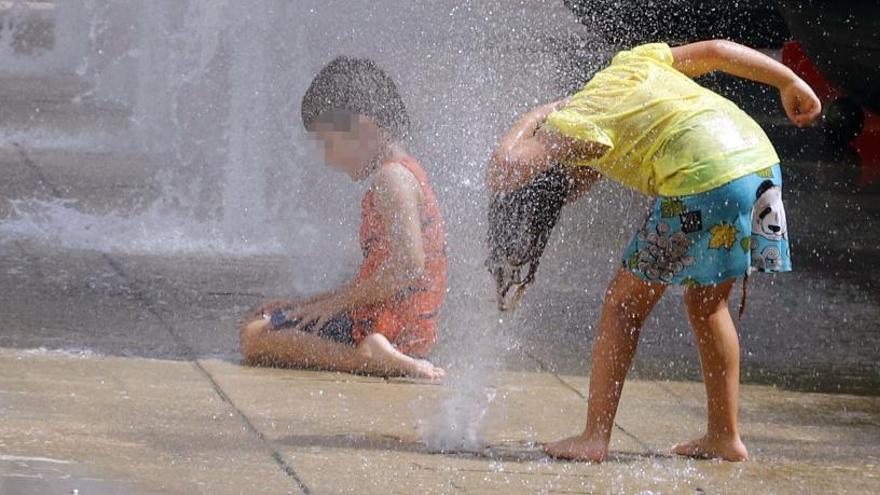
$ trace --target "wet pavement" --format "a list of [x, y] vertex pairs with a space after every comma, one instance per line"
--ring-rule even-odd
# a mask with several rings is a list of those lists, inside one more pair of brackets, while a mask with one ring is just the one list
[[[815, 273], [798, 274], [798, 283], [786, 282], [786, 298], [816, 296], [840, 310], [823, 320], [816, 318], [799, 338], [779, 340], [772, 333], [743, 331], [744, 382], [769, 382], [778, 386], [746, 385], [743, 392], [742, 429], [754, 459], [741, 465], [673, 458], [666, 448], [676, 441], [699, 434], [706, 410], [701, 384], [682, 375], [681, 368], [696, 374], [696, 354], [685, 326], [671, 333], [660, 320], [680, 314], [679, 301], [670, 297], [645, 332], [642, 347], [622, 402], [609, 461], [601, 467], [551, 461], [541, 454], [540, 445], [582, 428], [587, 377], [579, 376], [588, 363], [589, 325], [573, 327], [550, 317], [535, 325], [527, 314], [499, 338], [509, 343], [485, 383], [494, 394], [484, 429], [486, 448], [477, 452], [431, 454], [418, 435], [421, 424], [436, 413], [453, 389], [425, 383], [303, 371], [245, 368], [239, 363], [235, 329], [239, 315], [256, 302], [285, 290], [287, 257], [169, 256], [75, 249], [21, 237], [0, 242], [4, 326], [0, 338], [0, 493], [430, 493], [679, 493], [870, 493], [880, 489], [880, 399], [876, 394], [876, 349], [866, 337], [855, 343], [819, 324], [835, 325], [838, 313], [865, 314], [869, 310], [844, 287], [835, 290]], [[457, 367], [454, 318], [448, 316], [435, 359], [457, 374]], [[834, 390], [835, 384], [866, 395], [804, 393], [795, 389], [823, 387]], [[588, 306], [562, 306], [556, 311], [591, 312]], [[769, 289], [766, 281], [754, 284], [753, 295]], [[873, 325], [871, 321], [849, 320], [852, 325]], [[51, 167], [37, 175], [49, 181]]]
[[550, 461], [540, 452], [540, 444], [578, 430], [582, 421], [586, 378], [542, 373], [505, 372], [492, 375], [487, 383], [496, 393], [485, 428], [486, 448], [474, 452], [432, 453], [420, 441], [417, 418], [433, 414], [447, 390], [442, 386], [400, 379], [386, 380], [329, 373], [243, 368], [238, 363], [209, 358], [187, 361], [110, 357], [55, 352], [3, 350], [0, 354], [0, 397], [4, 420], [0, 428], [0, 489], [4, 494], [45, 493], [41, 488], [64, 487], [68, 493], [640, 493], [872, 493], [880, 486], [878, 417], [880, 406], [878, 398], [789, 392], [762, 386], [746, 386], [742, 395], [742, 427], [754, 460], [736, 464], [671, 457], [666, 450], [672, 442], [698, 434], [704, 415], [703, 391], [698, 383], [631, 381], [626, 387], [608, 461], [600, 466]]
[[[483, 434], [487, 448], [474, 452], [431, 454], [418, 432], [455, 388], [399, 379], [389, 380], [327, 373], [247, 368], [239, 363], [236, 326], [241, 313], [262, 300], [291, 292], [291, 268], [327, 260], [224, 247], [181, 247], [190, 226], [148, 211], [167, 187], [160, 175], [175, 158], [129, 146], [130, 110], [119, 104], [77, 100], [86, 84], [71, 75], [0, 76], [0, 316], [0, 494], [35, 493], [636, 493], [872, 493], [880, 490], [880, 195], [851, 191], [852, 157], [826, 152], [818, 130], [797, 131], [784, 122], [769, 95], [755, 86], [731, 86], [724, 79], [707, 82], [737, 98], [767, 129], [785, 163], [786, 201], [797, 270], [792, 274], [754, 277], [750, 282], [749, 309], [739, 326], [743, 351], [742, 429], [754, 461], [739, 465], [670, 457], [667, 446], [698, 433], [706, 415], [697, 355], [676, 289], [669, 292], [648, 322], [620, 410], [609, 462], [599, 467], [549, 461], [539, 446], [582, 428], [590, 347], [603, 289], [645, 201], [604, 182], [579, 208], [568, 208], [550, 243], [537, 280], [520, 311], [495, 326], [490, 283], [481, 265], [482, 211], [461, 193], [461, 175], [445, 175], [449, 144], [434, 144], [420, 151], [435, 168], [439, 191], [449, 191], [451, 288], [434, 359], [454, 376], [467, 376], [469, 362], [485, 360], [486, 388], [494, 393]], [[506, 40], [504, 21], [486, 28], [488, 40], [474, 60], [459, 60], [452, 49], [425, 63], [460, 69], [434, 76], [407, 74], [415, 114], [427, 123], [422, 134], [442, 133], [461, 145], [471, 168], [515, 109], [503, 99], [484, 102], [489, 111], [465, 113], [473, 127], [490, 126], [482, 135], [453, 125], [460, 116], [445, 111], [447, 100], [435, 101], [425, 83], [452, 89], [503, 53], [510, 64], [480, 82], [497, 95], [513, 80], [510, 99], [543, 101], [573, 83], [517, 63], [560, 64], [572, 61], [551, 51], [560, 47], [590, 44], [576, 25], [554, 31], [546, 50], [535, 50], [530, 37]], [[559, 24], [560, 5], [538, 2], [523, 19], [508, 19], [508, 26]], [[480, 27], [487, 3], [472, 14]]]

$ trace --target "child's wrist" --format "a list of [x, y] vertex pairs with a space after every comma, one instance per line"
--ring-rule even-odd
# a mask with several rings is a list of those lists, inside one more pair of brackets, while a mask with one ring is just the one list
[[780, 91], [791, 85], [797, 83], [801, 79], [790, 69], [786, 67], [782, 73], [778, 75], [777, 82], [775, 85]]

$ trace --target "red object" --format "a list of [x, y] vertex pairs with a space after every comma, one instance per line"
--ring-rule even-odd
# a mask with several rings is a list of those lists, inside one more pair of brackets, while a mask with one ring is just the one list
[[[863, 131], [848, 144], [859, 156], [861, 164], [860, 186], [865, 187], [874, 182], [880, 180], [880, 115], [863, 108], [865, 116]], [[812, 87], [824, 105], [838, 98], [845, 96], [845, 92], [828, 81], [818, 68], [807, 56], [798, 42], [790, 41], [784, 44], [782, 51], [782, 62]]]
[[[420, 184], [422, 203], [419, 210], [425, 261], [424, 274], [400, 293], [385, 302], [373, 306], [355, 309], [351, 314], [354, 322], [353, 337], [357, 343], [373, 332], [383, 334], [400, 352], [419, 357], [426, 357], [436, 340], [436, 329], [438, 313], [445, 295], [446, 285], [446, 239], [444, 222], [434, 193], [429, 183], [427, 174], [414, 159], [407, 157], [399, 162], [414, 175]], [[390, 254], [389, 240], [382, 221], [372, 203], [372, 191], [368, 191], [362, 200], [362, 220], [359, 237], [364, 259], [356, 277], [356, 282], [362, 282], [383, 266]]]

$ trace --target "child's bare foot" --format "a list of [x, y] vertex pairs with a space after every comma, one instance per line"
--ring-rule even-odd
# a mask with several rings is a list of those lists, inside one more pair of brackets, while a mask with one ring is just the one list
[[424, 359], [418, 359], [399, 352], [382, 334], [374, 333], [363, 340], [358, 347], [358, 352], [367, 361], [365, 371], [379, 374], [399, 376], [404, 376], [434, 380], [440, 380], [445, 377], [445, 371], [441, 368]]
[[597, 463], [603, 462], [607, 454], [607, 443], [600, 441], [592, 441], [588, 440], [582, 435], [577, 435], [549, 444], [545, 445], [544, 450], [548, 455], [556, 458]]
[[731, 439], [710, 438], [708, 435], [703, 437], [675, 445], [672, 449], [673, 453], [684, 456], [712, 459], [720, 459], [733, 462], [739, 462], [748, 460], [748, 452], [745, 446], [739, 437]]
[[445, 376], [445, 370], [424, 359], [413, 359], [414, 362], [412, 366], [405, 375], [420, 378], [426, 378], [432, 380], [442, 380]]

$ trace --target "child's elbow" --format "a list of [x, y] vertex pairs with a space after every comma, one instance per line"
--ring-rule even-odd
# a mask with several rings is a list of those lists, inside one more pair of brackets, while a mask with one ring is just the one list
[[708, 42], [705, 49], [706, 51], [705, 57], [710, 60], [714, 61], [718, 64], [736, 57], [736, 55], [743, 47], [742, 45], [728, 40], [720, 39], [715, 39]]
[[723, 39], [713, 39], [705, 42], [706, 49], [711, 53], [719, 53], [727, 45], [725, 44], [732, 43], [727, 40]]
[[425, 257], [423, 253], [419, 255], [413, 255], [408, 257], [403, 261], [400, 264], [397, 278], [402, 285], [407, 285], [423, 276], [425, 273]]

